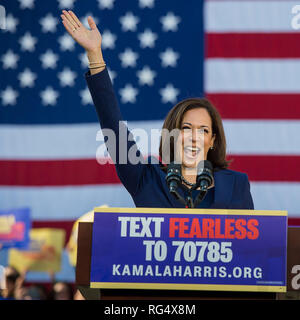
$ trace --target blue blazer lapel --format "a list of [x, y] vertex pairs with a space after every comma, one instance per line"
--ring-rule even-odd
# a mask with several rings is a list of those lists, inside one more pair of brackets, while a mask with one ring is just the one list
[[215, 193], [214, 201], [211, 207], [212, 208], [224, 208], [224, 209], [228, 208], [231, 202], [232, 197], [233, 193], [233, 189], [235, 180], [235, 175], [234, 175], [229, 171], [225, 170], [221, 170], [214, 173]]

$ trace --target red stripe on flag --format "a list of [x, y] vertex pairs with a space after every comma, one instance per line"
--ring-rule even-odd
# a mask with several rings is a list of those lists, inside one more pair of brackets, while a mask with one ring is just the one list
[[278, 155], [274, 156], [264, 155], [229, 155], [227, 160], [233, 160], [229, 168], [237, 171], [244, 172], [248, 174], [249, 180], [254, 181], [273, 181], [300, 182], [300, 170], [299, 166], [300, 162], [300, 156], [286, 156]]
[[206, 33], [206, 57], [209, 58], [300, 58], [300, 33]]
[[271, 119], [300, 119], [300, 108], [299, 104], [300, 94], [253, 94], [217, 93], [219, 94], [206, 94], [206, 96], [216, 107], [219, 111], [223, 119]]
[[[94, 160], [89, 160], [35, 161], [0, 161], [0, 168], [1, 172], [0, 179], [0, 185], [5, 186], [56, 186], [79, 185], [104, 184], [120, 184], [114, 165], [110, 164], [100, 165]], [[229, 155], [228, 159], [234, 159], [230, 167], [231, 169], [247, 173], [251, 181], [285, 181], [296, 182], [300, 181], [300, 168], [299, 170], [300, 156], [293, 155], [289, 156], [274, 155]]]
[[1, 173], [0, 178], [0, 185], [19, 186], [55, 186], [78, 185], [109, 184], [119, 184], [120, 182], [113, 164], [99, 165], [95, 159], [86, 159], [84, 160], [57, 160], [53, 161], [17, 160], [4, 160], [0, 161], [0, 169]]

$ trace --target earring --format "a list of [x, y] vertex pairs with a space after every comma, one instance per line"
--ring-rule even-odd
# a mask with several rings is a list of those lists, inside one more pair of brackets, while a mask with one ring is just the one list
[[210, 147], [210, 150], [214, 150], [214, 147]]

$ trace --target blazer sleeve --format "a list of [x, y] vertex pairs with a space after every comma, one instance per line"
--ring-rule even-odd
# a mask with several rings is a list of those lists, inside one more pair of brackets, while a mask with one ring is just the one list
[[254, 205], [252, 197], [250, 190], [250, 185], [249, 180], [247, 174], [244, 174], [243, 191], [243, 195], [242, 193], [243, 199], [243, 205], [244, 209], [248, 209], [252, 210], [254, 209]]
[[[93, 75], [91, 75], [89, 71], [85, 74], [85, 78], [95, 106], [98, 117], [104, 137], [105, 135], [103, 129], [108, 129], [112, 130], [115, 136], [115, 139], [106, 139], [105, 143], [108, 151], [111, 157], [114, 161], [117, 173], [121, 181], [130, 194], [133, 195], [137, 192], [138, 186], [141, 179], [142, 173], [145, 167], [143, 157], [137, 146], [135, 141], [125, 122], [123, 121], [117, 99], [106, 67], [103, 71]], [[133, 163], [129, 160], [129, 149], [131, 155], [136, 155], [135, 160], [140, 160]]]

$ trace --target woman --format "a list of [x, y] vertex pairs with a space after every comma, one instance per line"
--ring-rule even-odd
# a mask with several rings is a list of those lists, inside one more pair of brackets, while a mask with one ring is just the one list
[[[163, 128], [169, 132], [173, 129], [177, 129], [175, 136], [168, 145], [163, 133], [159, 149], [161, 161], [167, 156], [171, 162], [180, 161], [183, 182], [179, 191], [184, 198], [196, 181], [198, 164], [202, 160], [208, 160], [212, 163], [214, 170], [214, 183], [209, 189], [205, 198], [197, 207], [207, 208], [248, 209], [253, 209], [253, 205], [248, 178], [246, 174], [228, 170], [228, 163], [225, 159], [226, 155], [226, 142], [222, 122], [217, 111], [207, 99], [194, 98], [181, 101], [170, 111], [165, 120]], [[104, 61], [101, 49], [101, 35], [92, 18], [88, 16], [88, 22], [91, 29], [86, 29], [73, 12], [63, 10], [62, 23], [68, 32], [86, 51], [89, 61], [89, 70], [86, 74], [86, 79], [102, 128], [112, 129], [116, 135], [116, 144], [112, 150], [109, 141], [105, 142], [111, 155], [115, 149], [116, 170], [121, 181], [131, 195], [137, 207], [185, 207], [170, 194], [166, 181], [166, 167], [160, 163], [153, 164], [144, 162], [135, 142], [130, 136], [130, 132], [125, 126], [126, 134], [124, 138], [128, 141], [126, 159], [121, 159], [121, 155], [118, 153], [120, 141], [124, 137], [119, 135], [119, 123], [122, 127], [122, 119], [118, 105]], [[140, 159], [136, 165], [129, 159], [129, 153], [133, 154]], [[169, 147], [169, 153], [164, 153], [165, 146]], [[194, 189], [194, 193], [200, 192]]]

